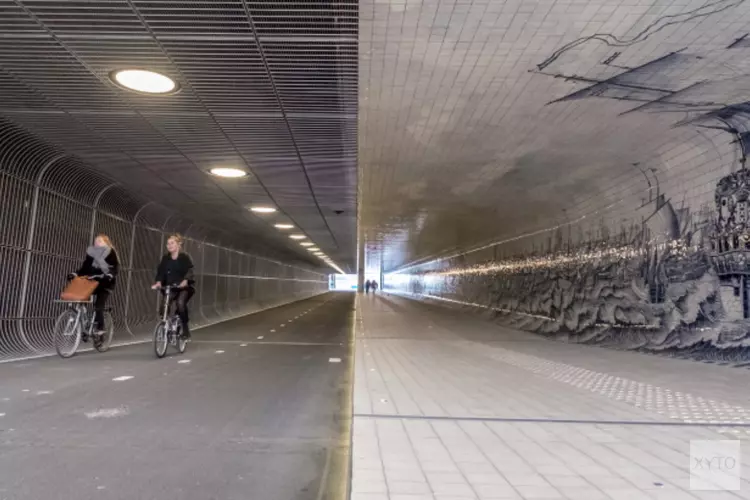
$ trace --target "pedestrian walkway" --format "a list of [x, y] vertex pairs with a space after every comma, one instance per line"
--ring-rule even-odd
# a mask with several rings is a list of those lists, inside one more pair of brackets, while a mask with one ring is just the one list
[[[353, 440], [354, 438], [352, 500], [417, 500], [504, 499], [638, 500], [727, 499], [750, 498], [750, 370], [549, 341], [537, 335], [511, 330], [465, 314], [391, 295], [359, 297], [357, 309]], [[739, 491], [691, 491], [691, 466], [690, 445], [696, 440], [740, 442], [746, 473]], [[710, 478], [713, 488], [725, 486], [728, 472]]]

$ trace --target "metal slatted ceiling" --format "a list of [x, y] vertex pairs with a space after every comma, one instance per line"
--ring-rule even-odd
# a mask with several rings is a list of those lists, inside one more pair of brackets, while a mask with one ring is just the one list
[[[293, 249], [309, 260], [309, 254], [270, 226], [274, 220], [292, 221], [341, 266], [353, 266], [355, 248], [356, 196], [357, 55], [358, 6], [356, 1], [328, 1], [118, 1], [0, 0], [0, 113], [96, 167], [191, 215], [236, 231], [238, 224], [253, 234]], [[123, 91], [109, 82], [110, 71], [130, 67], [146, 68], [166, 74], [180, 83], [181, 92], [168, 96], [145, 96]], [[207, 176], [205, 170], [219, 166], [246, 168], [253, 173], [246, 179], [228, 181]], [[246, 211], [250, 204], [276, 204], [282, 212], [278, 216], [258, 218]]]

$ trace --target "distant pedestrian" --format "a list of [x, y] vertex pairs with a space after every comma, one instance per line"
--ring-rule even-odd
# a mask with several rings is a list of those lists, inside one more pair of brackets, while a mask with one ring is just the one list
[[372, 285], [371, 281], [369, 280], [368, 279], [365, 283], [365, 289], [366, 293], [369, 293], [370, 289]]
[[372, 290], [373, 288], [373, 293], [376, 293], [378, 288], [378, 285], [377, 281], [373, 280], [371, 284]]

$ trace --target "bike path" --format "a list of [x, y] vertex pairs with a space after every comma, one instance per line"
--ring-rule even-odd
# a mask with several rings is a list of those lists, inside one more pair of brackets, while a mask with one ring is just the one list
[[67, 360], [52, 358], [0, 365], [0, 500], [41, 499], [183, 499], [188, 500], [281, 499], [310, 500], [344, 498], [348, 477], [351, 335], [354, 295], [328, 294], [195, 331], [186, 353], [179, 356], [172, 347], [166, 359], [156, 360], [151, 343], [117, 348], [105, 353], [87, 352]]

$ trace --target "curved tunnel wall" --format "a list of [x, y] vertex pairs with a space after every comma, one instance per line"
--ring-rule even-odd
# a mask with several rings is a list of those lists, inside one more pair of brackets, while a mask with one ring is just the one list
[[79, 267], [94, 234], [105, 233], [111, 237], [117, 250], [121, 267], [117, 285], [110, 301], [116, 328], [115, 343], [133, 340], [150, 331], [156, 319], [157, 295], [149, 289], [168, 234], [178, 232], [185, 236], [185, 249], [194, 261], [197, 284], [196, 294], [191, 301], [191, 324], [201, 326], [327, 292], [327, 277], [317, 272], [254, 255], [229, 235], [200, 226], [157, 204], [143, 199], [87, 167], [78, 160], [44, 144], [10, 123], [0, 121], [0, 360], [47, 354], [54, 351], [51, 332], [54, 320], [64, 306], [55, 302], [65, 282], [65, 276]]
[[717, 149], [685, 149], [683, 156], [672, 158], [669, 165], [635, 172], [621, 199], [607, 201], [605, 208], [576, 214], [575, 219], [547, 221], [545, 229], [421, 263], [387, 274], [384, 289], [492, 316], [498, 323], [567, 341], [733, 361], [750, 359], [750, 172], [744, 168], [744, 151], [732, 133], [716, 132], [712, 138]]

